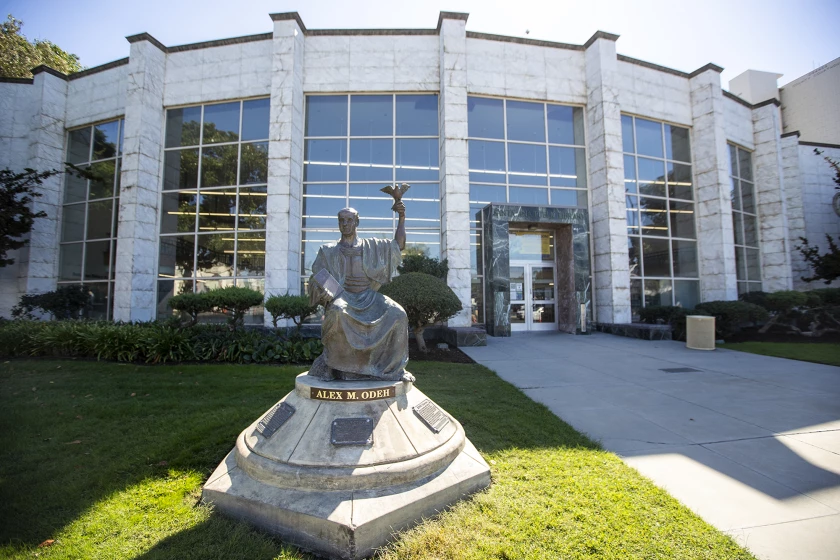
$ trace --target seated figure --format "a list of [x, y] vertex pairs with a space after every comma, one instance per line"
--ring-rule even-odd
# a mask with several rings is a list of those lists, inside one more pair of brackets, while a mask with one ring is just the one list
[[[358, 212], [352, 208], [344, 208], [338, 214], [341, 240], [321, 246], [313, 265], [308, 290], [311, 303], [323, 305], [325, 311], [322, 326], [323, 353], [315, 362], [309, 374], [324, 379], [373, 379], [413, 381], [413, 377], [404, 370], [408, 360], [408, 329], [406, 313], [400, 305], [378, 292], [379, 288], [390, 281], [401, 262], [401, 251], [405, 245], [405, 206], [400, 200], [393, 206], [399, 217], [394, 239], [359, 239], [356, 235], [359, 219]], [[323, 268], [327, 270], [343, 289], [335, 298], [314, 279]]]

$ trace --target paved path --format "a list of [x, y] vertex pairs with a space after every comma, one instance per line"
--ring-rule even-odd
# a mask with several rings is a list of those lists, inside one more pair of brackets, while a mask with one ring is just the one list
[[470, 356], [551, 409], [558, 416], [618, 455], [713, 525], [726, 532], [760, 558], [772, 560], [840, 560], [840, 368], [724, 350], [709, 352], [687, 350], [682, 342], [650, 342], [597, 333], [586, 337], [549, 333], [531, 334], [488, 339], [488, 346], [462, 349]]

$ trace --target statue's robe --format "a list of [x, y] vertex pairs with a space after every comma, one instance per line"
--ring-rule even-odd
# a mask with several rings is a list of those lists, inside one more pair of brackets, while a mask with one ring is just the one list
[[[322, 329], [322, 339], [326, 364], [334, 370], [383, 379], [399, 379], [408, 361], [408, 330], [406, 313], [401, 306], [389, 298], [377, 292], [380, 287], [390, 281], [401, 262], [400, 248], [396, 241], [372, 238], [360, 240], [362, 267], [364, 273], [371, 283], [370, 287], [359, 293], [352, 293], [345, 290], [330, 304], [326, 306]], [[349, 264], [338, 243], [331, 243], [322, 245], [312, 267], [313, 275], [325, 268], [344, 287]], [[310, 286], [310, 298], [314, 295]]]

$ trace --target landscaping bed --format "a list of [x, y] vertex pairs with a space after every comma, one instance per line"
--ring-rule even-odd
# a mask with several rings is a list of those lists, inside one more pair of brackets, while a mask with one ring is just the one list
[[[201, 485], [232, 447], [239, 432], [294, 387], [294, 377], [306, 367], [242, 365], [142, 365], [106, 362], [13, 359], [0, 365], [0, 558], [157, 558], [294, 559], [311, 557], [244, 524], [230, 520], [200, 502]], [[411, 367], [420, 388], [463, 424], [468, 436], [491, 465], [493, 486], [401, 536], [379, 556], [386, 559], [499, 558], [674, 558], [745, 559], [754, 557], [652, 483], [481, 365], [416, 361]]]

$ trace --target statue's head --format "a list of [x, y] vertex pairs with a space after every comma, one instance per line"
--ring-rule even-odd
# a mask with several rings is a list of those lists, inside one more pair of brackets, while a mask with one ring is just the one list
[[338, 212], [338, 218], [339, 228], [342, 234], [346, 235], [355, 233], [355, 231], [359, 223], [359, 218], [358, 211], [350, 207], [346, 207]]

